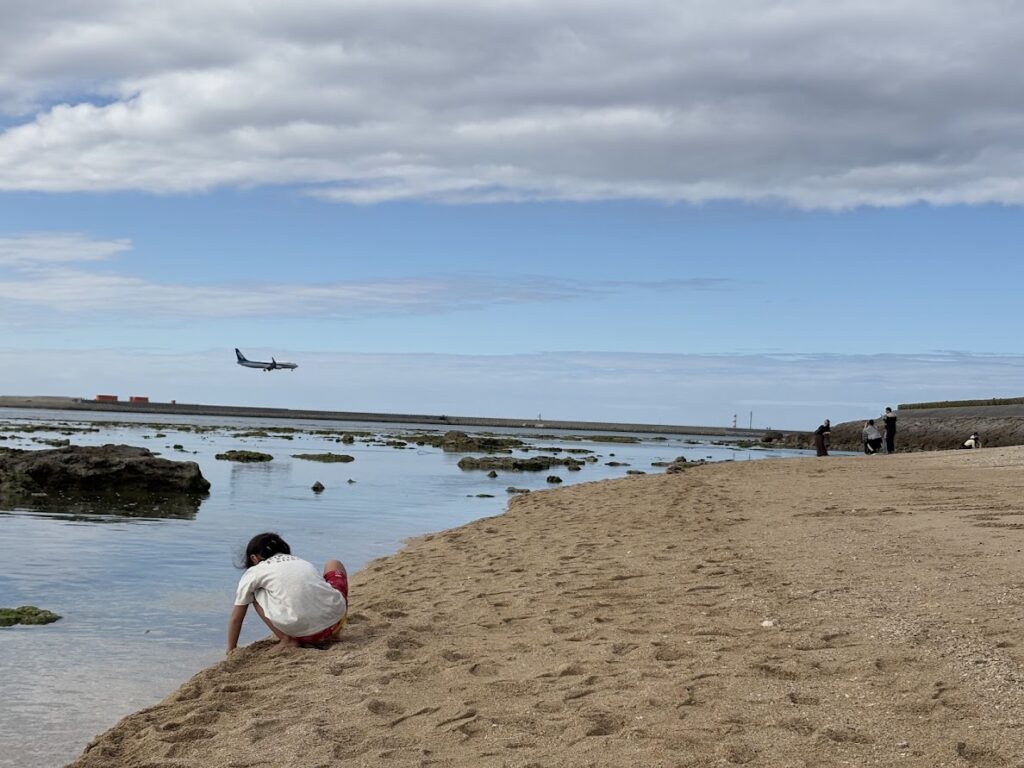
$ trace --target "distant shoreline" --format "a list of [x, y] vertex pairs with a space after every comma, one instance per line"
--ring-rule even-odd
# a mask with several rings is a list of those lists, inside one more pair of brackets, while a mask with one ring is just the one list
[[[354, 412], [198, 404], [152, 402], [148, 403], [104, 402], [79, 398], [47, 396], [0, 396], [0, 408], [25, 408], [118, 413], [191, 415], [236, 417], [323, 420], [348, 422], [410, 423], [450, 427], [471, 426], [571, 430], [591, 432], [631, 432], [712, 436], [736, 438], [761, 438], [768, 430], [703, 426], [530, 419], [418, 414]], [[777, 430], [787, 434], [805, 434], [795, 430]]]

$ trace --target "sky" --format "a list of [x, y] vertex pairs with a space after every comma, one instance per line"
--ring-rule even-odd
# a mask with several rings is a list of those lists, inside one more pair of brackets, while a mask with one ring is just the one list
[[[1002, 0], [946, 1], [673, 0], [529, 2], [525, 0], [189, 0], [160, 4], [129, 0], [0, 2], [0, 395], [145, 395], [163, 401], [409, 413], [813, 429], [820, 421], [868, 418], [902, 402], [1024, 396], [1024, 348], [1018, 317], [1024, 194], [1024, 6]], [[264, 373], [234, 365], [235, 346], [252, 358], [297, 361], [298, 370]]]

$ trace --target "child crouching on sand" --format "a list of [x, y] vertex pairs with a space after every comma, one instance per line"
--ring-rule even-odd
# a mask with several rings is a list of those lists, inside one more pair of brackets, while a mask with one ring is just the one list
[[239, 581], [234, 606], [228, 624], [228, 654], [235, 649], [249, 605], [253, 603], [256, 611], [282, 645], [292, 647], [323, 642], [332, 638], [345, 623], [348, 604], [348, 580], [346, 568], [339, 560], [328, 560], [321, 575], [311, 563], [291, 555], [290, 547], [278, 534], [269, 532], [259, 534], [251, 539], [246, 549], [244, 566], [246, 570]]

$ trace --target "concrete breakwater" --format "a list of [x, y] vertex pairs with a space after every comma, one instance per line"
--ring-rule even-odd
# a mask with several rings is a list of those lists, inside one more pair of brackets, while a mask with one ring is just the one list
[[[220, 417], [268, 418], [435, 425], [441, 428], [467, 426], [567, 430], [591, 432], [626, 432], [692, 435], [761, 441], [769, 433], [764, 429], [751, 429], [701, 426], [538, 419], [419, 414], [356, 412], [219, 405], [151, 402], [146, 403], [106, 402], [77, 398], [0, 396], [0, 408], [28, 408], [102, 412], [114, 414], [123, 413], [162, 415], [194, 415]], [[771, 435], [775, 441], [806, 442], [810, 433], [772, 430]]]
[[[980, 405], [901, 409], [897, 411], [897, 450], [919, 451], [957, 449], [974, 432], [978, 432], [984, 447], [992, 447], [1024, 445], [1024, 404], [1007, 405]], [[861, 431], [864, 425], [864, 419], [833, 425], [831, 435], [831, 446], [843, 450], [862, 450]], [[881, 431], [882, 425], [879, 415], [865, 416], [874, 420]]]

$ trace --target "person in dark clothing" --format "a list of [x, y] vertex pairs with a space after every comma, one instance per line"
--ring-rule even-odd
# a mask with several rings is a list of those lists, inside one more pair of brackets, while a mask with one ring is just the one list
[[883, 417], [884, 423], [884, 432], [886, 453], [890, 454], [895, 452], [895, 446], [896, 424], [897, 418], [896, 413], [892, 411], [891, 407], [886, 407]]
[[828, 451], [830, 440], [830, 423], [829, 419], [825, 419], [823, 423], [814, 431], [814, 442], [817, 456], [829, 456]]

